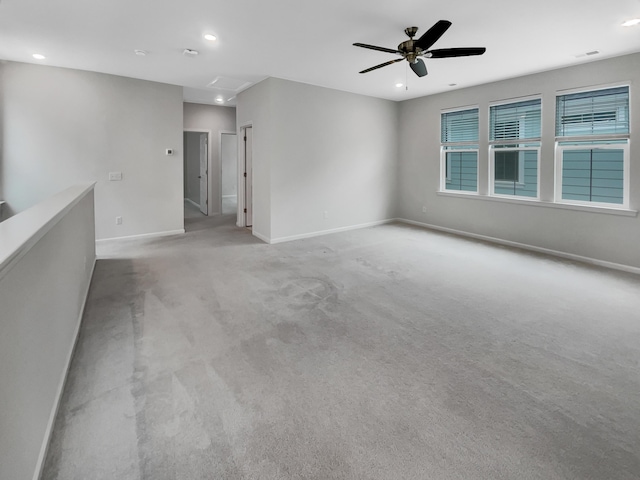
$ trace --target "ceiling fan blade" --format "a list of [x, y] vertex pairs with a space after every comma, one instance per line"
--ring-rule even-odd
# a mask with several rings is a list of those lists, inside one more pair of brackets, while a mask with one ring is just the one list
[[483, 55], [487, 49], [483, 47], [467, 47], [465, 48], [458, 48], [436, 49], [425, 52], [423, 55], [429, 58], [445, 58], [467, 56]]
[[401, 53], [397, 50], [371, 45], [360, 43], [355, 43], [352, 45], [360, 47], [379, 51], [396, 54], [400, 54]]
[[446, 31], [451, 25], [451, 22], [446, 20], [440, 20], [435, 24], [425, 33], [416, 41], [416, 46], [422, 50], [426, 50], [432, 46]]
[[417, 59], [415, 63], [410, 63], [411, 68], [418, 77], [422, 77], [427, 75], [427, 69], [425, 64], [423, 60], [421, 59]]
[[404, 60], [404, 58], [398, 58], [375, 66], [359, 72], [360, 74], [365, 73], [393, 64]]

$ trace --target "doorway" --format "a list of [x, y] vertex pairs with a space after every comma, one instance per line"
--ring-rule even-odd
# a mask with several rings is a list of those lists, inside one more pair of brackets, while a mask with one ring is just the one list
[[244, 211], [245, 227], [251, 227], [253, 223], [252, 219], [253, 215], [252, 194], [252, 161], [253, 137], [252, 126], [248, 126], [243, 129], [243, 149], [244, 153], [243, 157], [244, 161], [244, 170], [243, 174], [244, 184]]
[[237, 214], [238, 176], [237, 136], [235, 132], [220, 132], [220, 155], [221, 177], [221, 210], [222, 214]]
[[201, 215], [208, 215], [208, 178], [209, 136], [208, 132], [194, 131], [184, 131], [183, 143], [184, 181], [184, 189], [185, 213], [189, 212], [190, 215], [199, 211]]

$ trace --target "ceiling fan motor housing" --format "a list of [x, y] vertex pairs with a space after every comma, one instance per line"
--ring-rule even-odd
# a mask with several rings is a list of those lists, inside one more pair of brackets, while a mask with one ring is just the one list
[[415, 63], [418, 56], [423, 52], [420, 48], [415, 45], [417, 43], [413, 40], [408, 40], [403, 42], [398, 45], [398, 51], [401, 52], [404, 57], [411, 63]]

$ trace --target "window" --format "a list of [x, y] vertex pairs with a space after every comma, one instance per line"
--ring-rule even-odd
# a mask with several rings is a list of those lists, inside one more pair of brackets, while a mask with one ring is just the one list
[[497, 195], [538, 198], [539, 160], [541, 129], [541, 98], [490, 106], [489, 124], [490, 142], [490, 195]]
[[446, 191], [470, 192], [478, 193], [478, 129], [479, 121], [478, 108], [468, 109], [441, 113], [441, 190]]
[[558, 202], [593, 204], [628, 207], [629, 145], [630, 140], [629, 119], [629, 86], [618, 87], [556, 96], [556, 188]]

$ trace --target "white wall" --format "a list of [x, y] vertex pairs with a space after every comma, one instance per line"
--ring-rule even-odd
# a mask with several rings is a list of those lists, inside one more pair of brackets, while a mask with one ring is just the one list
[[[631, 82], [631, 172], [630, 207], [637, 210], [640, 206], [640, 139], [632, 136], [640, 130], [640, 96], [636, 90], [640, 84], [640, 53], [627, 56], [585, 64], [403, 102], [400, 109], [400, 159], [399, 180], [400, 216], [410, 220], [609, 262], [640, 268], [640, 251], [637, 244], [640, 234], [640, 218], [636, 216], [624, 216], [484, 200], [470, 196], [438, 196], [440, 153], [440, 113], [442, 109], [479, 104], [480, 118], [479, 187], [481, 192], [488, 190], [488, 102], [537, 94], [542, 94], [542, 126], [543, 138], [540, 164], [541, 200], [552, 201], [554, 194], [554, 136], [556, 91], [565, 89]], [[422, 213], [422, 206], [427, 206], [427, 213]]]
[[[95, 260], [94, 208], [92, 188], [86, 186], [71, 188], [0, 224], [0, 237], [5, 240], [0, 246], [0, 366], [0, 478], [22, 480], [35, 478], [42, 464], [79, 326]], [[22, 248], [6, 250], [12, 242]]]
[[228, 107], [189, 103], [184, 103], [183, 107], [184, 117], [184, 122], [183, 126], [185, 130], [207, 130], [211, 132], [209, 143], [209, 154], [210, 158], [209, 169], [209, 215], [213, 215], [220, 214], [222, 210], [221, 199], [221, 165], [219, 155], [219, 149], [220, 143], [219, 136], [219, 132], [224, 131], [236, 132], [236, 109], [233, 107]]
[[[182, 91], [180, 87], [91, 72], [10, 62], [0, 65], [0, 98], [2, 125], [1, 179], [3, 195], [13, 213], [22, 211], [56, 192], [73, 184], [86, 181], [96, 181], [96, 234], [99, 239], [179, 230], [183, 229]], [[119, 182], [108, 182], [108, 172], [121, 171], [124, 179]], [[174, 156], [165, 156], [165, 148], [174, 148]], [[123, 216], [123, 225], [115, 225], [115, 216]]]
[[221, 138], [221, 144], [220, 149], [221, 153], [222, 183], [222, 196], [237, 196], [237, 181], [238, 177], [237, 173], [237, 135], [225, 134]]
[[200, 136], [205, 134], [197, 132], [184, 132], [184, 138], [183, 143], [184, 147], [184, 197], [191, 200], [197, 204], [200, 205], [200, 173]]
[[[397, 139], [398, 107], [394, 102], [280, 79], [270, 78], [238, 96], [239, 123], [254, 119], [254, 190], [267, 191], [262, 185], [269, 183], [270, 241], [274, 242], [359, 225], [383, 221], [394, 217], [396, 213]], [[268, 174], [259, 174], [260, 164], [266, 154], [269, 159]], [[270, 113], [256, 121], [254, 117], [263, 109], [265, 102], [269, 102]], [[254, 224], [258, 224], [261, 213], [256, 205], [254, 212]], [[259, 137], [269, 137], [269, 145]]]
[[[241, 133], [241, 128], [248, 125], [253, 125], [253, 187], [252, 192], [253, 202], [253, 234], [264, 240], [269, 240], [271, 236], [271, 162], [275, 153], [272, 147], [273, 137], [278, 127], [273, 120], [274, 104], [274, 97], [273, 92], [275, 79], [268, 78], [237, 95], [237, 108], [236, 106], [239, 156], [239, 173], [243, 168], [243, 139]], [[238, 188], [238, 208], [241, 212], [244, 207], [244, 189]], [[242, 176], [238, 175], [242, 183]]]

